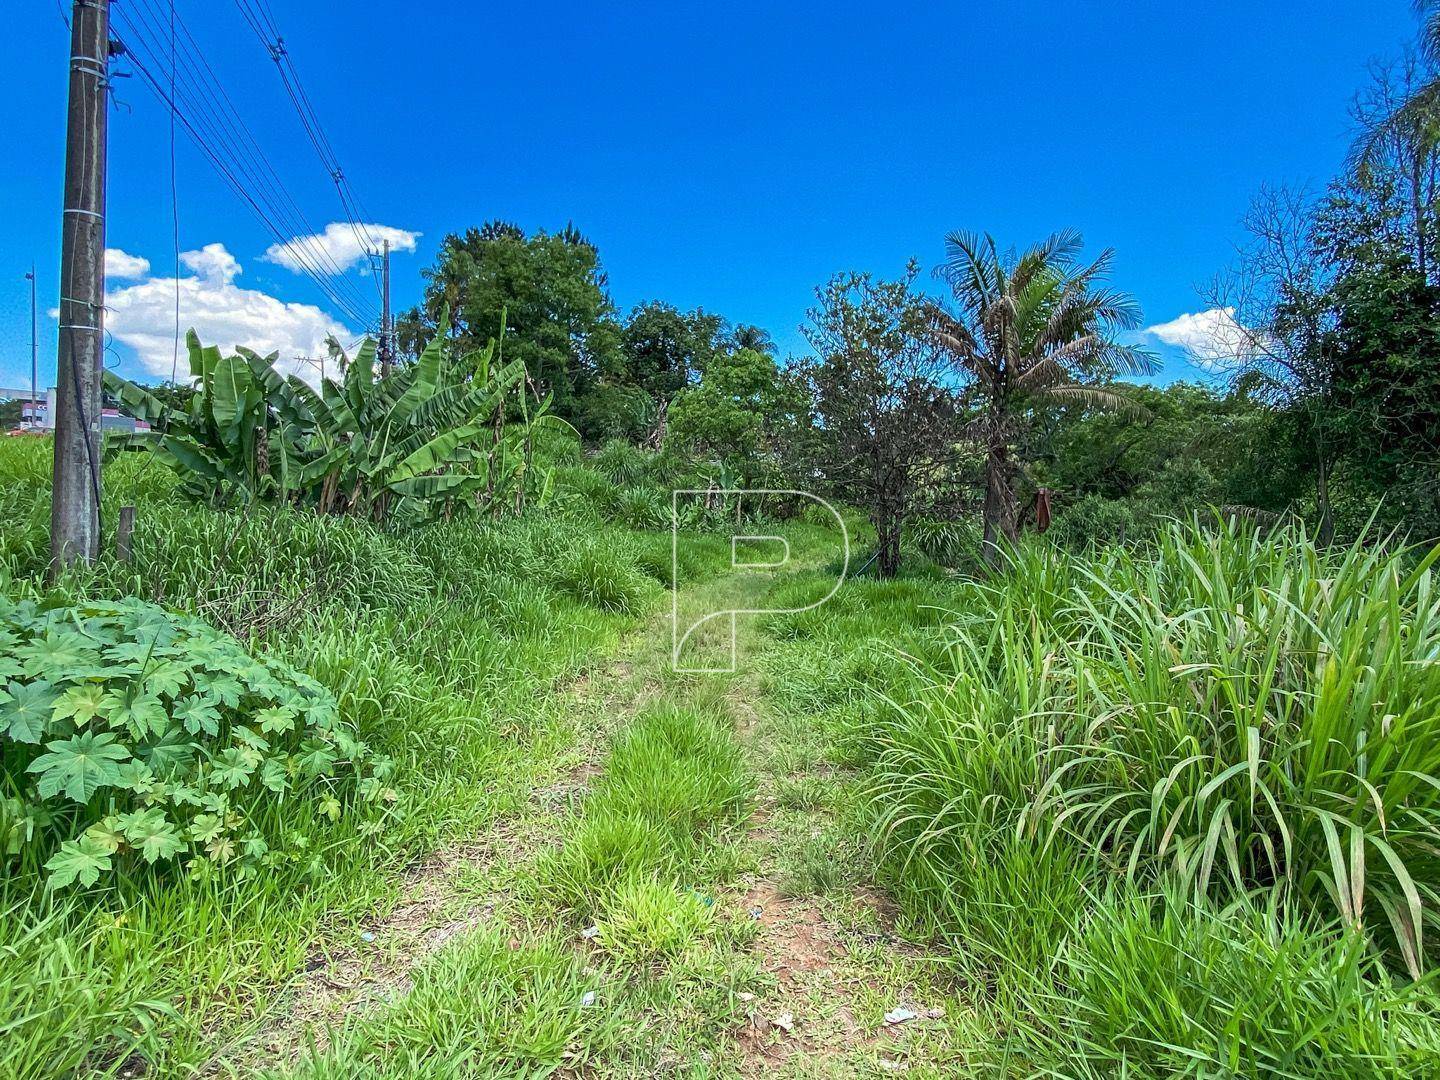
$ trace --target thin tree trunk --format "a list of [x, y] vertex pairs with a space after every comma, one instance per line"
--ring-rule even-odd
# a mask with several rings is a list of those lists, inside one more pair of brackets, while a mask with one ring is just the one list
[[984, 533], [982, 550], [985, 562], [993, 568], [1000, 564], [1002, 546], [1012, 544], [1018, 539], [1017, 510], [1012, 482], [1012, 471], [1008, 455], [1008, 446], [1003, 442], [992, 442], [988, 450], [985, 472]]
[[898, 517], [882, 511], [876, 526], [878, 546], [877, 569], [878, 576], [883, 579], [894, 578], [899, 571], [901, 559], [901, 524]]

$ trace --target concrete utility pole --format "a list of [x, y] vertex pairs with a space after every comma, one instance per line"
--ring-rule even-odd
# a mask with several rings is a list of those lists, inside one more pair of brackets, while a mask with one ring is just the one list
[[394, 346], [390, 310], [390, 243], [388, 239], [383, 241], [382, 261], [382, 314], [379, 349], [382, 377], [390, 375], [394, 359]]
[[99, 553], [101, 484], [100, 455], [103, 336], [106, 153], [109, 0], [74, 0], [72, 9], [61, 262], [61, 283], [51, 527], [52, 571], [75, 561], [93, 562]]

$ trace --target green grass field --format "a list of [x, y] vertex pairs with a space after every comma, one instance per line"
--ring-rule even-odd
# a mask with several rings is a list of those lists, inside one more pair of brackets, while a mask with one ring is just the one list
[[[2, 739], [7, 848], [0, 902], [0, 1077], [254, 1075], [321, 1077], [664, 1076], [1427, 1076], [1440, 1056], [1435, 969], [1440, 875], [1440, 603], [1426, 553], [1360, 548], [1323, 553], [1296, 530], [1261, 535], [1179, 523], [1147, 546], [1066, 555], [1034, 542], [1001, 574], [982, 580], [918, 559], [893, 581], [853, 580], [815, 610], [740, 619], [735, 672], [691, 675], [670, 670], [670, 537], [636, 489], [573, 462], [552, 505], [525, 516], [399, 532], [293, 510], [212, 511], [180, 499], [162, 465], [130, 455], [106, 471], [107, 536], [120, 503], [138, 506], [135, 557], [44, 584], [48, 465], [40, 443], [0, 444], [0, 560], [8, 598], [52, 611], [126, 596], [195, 615], [332, 694], [340, 723], [391, 767], [373, 804], [340, 772], [304, 787], [297, 773], [281, 798], [242, 785], [224, 805], [267, 849], [259, 863], [222, 849], [152, 864], [124, 833], [94, 885], [46, 886], [62, 837], [105, 826], [114, 808], [97, 804], [41, 819], [24, 806], [38, 746]], [[728, 532], [686, 536], [677, 607], [798, 608], [826, 594], [838, 568], [837, 536], [816, 525], [785, 524], [795, 561], [780, 570], [732, 575]], [[711, 625], [695, 647], [726, 657], [725, 625]]]

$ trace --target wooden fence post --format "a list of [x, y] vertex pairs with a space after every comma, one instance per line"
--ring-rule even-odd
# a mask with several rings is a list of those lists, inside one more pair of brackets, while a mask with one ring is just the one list
[[119, 562], [130, 563], [132, 556], [132, 537], [136, 513], [136, 507], [132, 505], [125, 505], [120, 508], [118, 525], [116, 533], [116, 555]]

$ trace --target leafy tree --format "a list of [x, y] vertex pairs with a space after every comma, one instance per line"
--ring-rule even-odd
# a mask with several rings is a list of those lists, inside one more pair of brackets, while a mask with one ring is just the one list
[[737, 478], [746, 486], [752, 486], [767, 476], [773, 478], [778, 470], [777, 456], [782, 440], [793, 433], [805, 411], [803, 394], [782, 372], [771, 356], [751, 349], [717, 354], [705, 365], [699, 382], [678, 392], [669, 414], [669, 439], [680, 448], [718, 462], [728, 474]]
[[[1269, 409], [1242, 382], [1224, 391], [1191, 383], [1176, 383], [1165, 387], [1131, 386], [1125, 392], [1145, 413], [1068, 406], [1038, 416], [1022, 446], [1038, 482], [1055, 489], [1062, 505], [1089, 496], [1110, 499], [1151, 499], [1147, 509], [1158, 513], [1186, 515], [1210, 504], [1254, 508], [1270, 512], [1283, 511], [1310, 478], [1290, 448], [1294, 435], [1284, 416]], [[1192, 477], [1209, 476], [1209, 484], [1190, 488], [1184, 499], [1152, 499], [1161, 489], [1152, 485], [1164, 472], [1172, 479], [1183, 471]], [[1168, 480], [1163, 489], [1177, 495], [1180, 489]]]
[[1138, 309], [1127, 295], [1102, 287], [1113, 257], [1109, 249], [1087, 266], [1077, 263], [1082, 243], [1078, 232], [1062, 231], [1017, 256], [1001, 256], [991, 236], [957, 232], [947, 236], [947, 261], [940, 273], [953, 292], [954, 308], [931, 303], [927, 308], [935, 342], [967, 385], [977, 414], [970, 430], [985, 449], [984, 548], [987, 561], [997, 561], [1000, 542], [1018, 539], [1017, 465], [1011, 450], [1035, 412], [1071, 405], [1135, 408], [1128, 398], [1104, 382], [1116, 374], [1151, 370], [1154, 361], [1145, 352], [1116, 340], [1115, 332], [1138, 325]]
[[574, 425], [592, 443], [601, 443], [616, 439], [638, 444], [656, 429], [660, 416], [660, 411], [654, 398], [642, 388], [617, 377], [603, 377], [590, 387], [575, 406]]
[[900, 566], [902, 529], [910, 517], [951, 509], [946, 478], [962, 434], [961, 415], [955, 395], [944, 381], [944, 364], [935, 347], [928, 306], [912, 287], [919, 268], [912, 261], [903, 276], [891, 282], [860, 273], [839, 274], [817, 290], [818, 305], [809, 312], [805, 333], [815, 355], [798, 363], [797, 378], [806, 391], [816, 421], [811, 442], [798, 465], [806, 474], [822, 477], [836, 495], [865, 509], [878, 534], [878, 574], [892, 578]]
[[634, 307], [621, 333], [622, 363], [622, 381], [640, 387], [663, 407], [698, 375], [719, 352], [724, 320], [699, 308], [687, 314], [662, 301], [650, 301]]
[[434, 266], [424, 272], [427, 284], [422, 304], [403, 318], [396, 331], [402, 348], [414, 356], [439, 324], [441, 314], [449, 309], [454, 319], [450, 332], [463, 354], [503, 338], [506, 360], [519, 360], [540, 391], [553, 393], [555, 414], [569, 419], [577, 415], [580, 398], [606, 373], [620, 369], [620, 333], [596, 247], [570, 225], [556, 234], [541, 231], [529, 236], [512, 223], [492, 222], [445, 238]]

